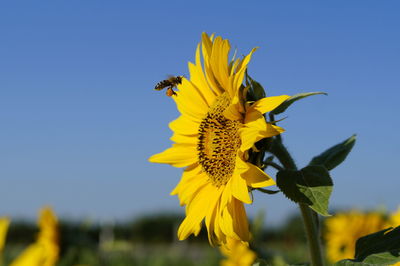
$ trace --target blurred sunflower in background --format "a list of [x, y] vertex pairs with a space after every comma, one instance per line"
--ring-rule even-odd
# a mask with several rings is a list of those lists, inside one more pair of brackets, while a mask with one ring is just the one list
[[220, 266], [248, 266], [252, 265], [256, 258], [257, 258], [256, 253], [249, 248], [249, 244], [246, 242], [228, 238], [226, 244], [220, 247], [221, 253], [227, 258], [221, 261]]
[[[182, 240], [187, 238], [190, 234], [198, 235], [204, 218], [209, 240], [211, 244], [227, 243], [227, 238], [248, 241], [250, 237], [247, 217], [244, 205], [252, 203], [252, 199], [249, 194], [249, 188], [256, 188], [274, 185], [274, 180], [255, 165], [248, 161], [248, 151], [259, 140], [277, 135], [285, 130], [279, 127], [266, 122], [264, 114], [274, 109], [289, 97], [287, 95], [263, 98], [255, 102], [246, 102], [246, 90], [242, 84], [248, 64], [255, 49], [242, 58], [229, 60], [230, 45], [229, 41], [220, 37], [209, 36], [203, 32], [201, 45], [199, 44], [196, 51], [195, 63], [189, 63], [190, 79], [182, 78], [182, 82], [177, 86], [178, 91], [172, 96], [181, 114], [179, 118], [169, 124], [170, 128], [174, 133], [171, 139], [174, 143], [171, 148], [149, 158], [151, 162], [169, 164], [176, 167], [185, 167], [181, 180], [171, 194], [179, 196], [181, 206], [186, 205], [186, 217], [178, 229], [178, 238]], [[203, 54], [201, 61], [200, 48]]]
[[2, 254], [5, 244], [7, 234], [10, 222], [10, 219], [7, 217], [0, 217], [0, 254]]
[[389, 216], [388, 223], [387, 227], [395, 227], [400, 226], [400, 206], [397, 210], [397, 211], [394, 212]]
[[59, 256], [59, 246], [58, 223], [56, 216], [50, 207], [43, 207], [40, 211], [38, 223], [40, 230], [36, 242], [28, 246], [10, 265], [13, 266], [53, 266], [57, 263]]
[[363, 212], [355, 210], [347, 212], [338, 213], [331, 217], [325, 220], [325, 232], [324, 236], [326, 244], [326, 251], [327, 259], [331, 262], [335, 262], [344, 259], [353, 259], [355, 255], [355, 248], [356, 242], [359, 238], [379, 231], [389, 227], [396, 227], [400, 225], [400, 207], [399, 210], [389, 215], [385, 215], [385, 213], [374, 211], [376, 212]]

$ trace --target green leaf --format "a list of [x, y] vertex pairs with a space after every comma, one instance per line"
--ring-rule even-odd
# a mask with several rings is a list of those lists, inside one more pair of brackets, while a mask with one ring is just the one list
[[396, 263], [396, 262], [400, 262], [400, 257], [397, 257], [393, 255], [388, 252], [384, 252], [382, 253], [374, 254], [369, 256], [363, 261], [360, 262], [352, 260], [342, 260], [334, 264], [336, 266], [362, 266], [381, 265], [392, 265]]
[[323, 92], [309, 92], [307, 93], [303, 93], [297, 94], [292, 96], [286, 100], [271, 112], [271, 114], [277, 115], [285, 111], [290, 105], [299, 100], [305, 98], [309, 96], [318, 95], [322, 94], [323, 95], [327, 95], [327, 93]]
[[347, 260], [342, 260], [334, 264], [336, 266], [361, 266], [382, 265], [392, 265], [396, 263], [396, 262], [400, 262], [400, 257], [394, 255], [389, 252], [382, 252], [384, 253], [379, 253], [368, 256], [364, 261], [358, 261], [346, 259]]
[[306, 204], [315, 211], [324, 216], [329, 216], [328, 209], [329, 198], [331, 194], [333, 186], [332, 180], [326, 168], [322, 166], [317, 165], [315, 166], [308, 166], [298, 171], [292, 170], [287, 170], [279, 171], [277, 175], [277, 185], [285, 195], [287, 197], [291, 200], [297, 203], [304, 203]]
[[355, 258], [352, 260], [342, 260], [334, 265], [347, 265], [390, 265], [400, 261], [400, 226], [395, 228], [390, 228], [365, 236], [358, 239], [356, 243]]
[[362, 260], [371, 254], [388, 251], [397, 253], [397, 256], [400, 256], [400, 226], [394, 229], [390, 228], [362, 237], [356, 241], [356, 247], [355, 256], [357, 260]]
[[333, 169], [345, 160], [348, 155], [352, 149], [355, 143], [356, 139], [356, 135], [354, 135], [342, 142], [330, 148], [319, 155], [313, 158], [309, 164], [310, 165], [322, 165], [326, 167], [329, 171]]
[[325, 216], [329, 216], [328, 210], [329, 198], [331, 194], [333, 186], [332, 180], [326, 168], [321, 166], [307, 166], [300, 171], [302, 175], [302, 179], [298, 183], [299, 190], [313, 203], [308, 205], [315, 211]]
[[277, 173], [276, 180], [277, 185], [286, 197], [291, 200], [297, 203], [298, 203], [308, 199], [307, 198], [303, 199], [302, 198], [303, 195], [300, 192], [297, 186], [297, 181], [299, 177], [299, 171], [291, 170], [282, 170]]

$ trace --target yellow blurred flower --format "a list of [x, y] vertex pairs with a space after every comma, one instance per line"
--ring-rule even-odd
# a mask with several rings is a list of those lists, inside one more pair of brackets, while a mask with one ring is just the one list
[[327, 258], [332, 262], [335, 262], [344, 259], [354, 259], [355, 245], [356, 241], [361, 237], [381, 230], [386, 228], [386, 222], [383, 215], [377, 212], [364, 213], [357, 211], [352, 211], [344, 213], [339, 213], [325, 220], [326, 231], [325, 234]]
[[[253, 202], [249, 194], [249, 189], [274, 185], [273, 179], [256, 166], [247, 161], [248, 151], [259, 140], [279, 134], [285, 130], [265, 121], [263, 114], [273, 110], [289, 97], [285, 95], [265, 98], [252, 103], [245, 103], [242, 84], [247, 66], [255, 49], [243, 58], [233, 59], [229, 63], [229, 56], [230, 46], [229, 41], [218, 36], [214, 38], [204, 33], [202, 37], [202, 43], [197, 46], [195, 63], [189, 63], [190, 80], [182, 77], [182, 83], [178, 85], [178, 91], [172, 96], [182, 116], [169, 124], [174, 133], [171, 139], [175, 143], [168, 149], [163, 152], [152, 156], [149, 160], [156, 163], [165, 163], [177, 167], [186, 167], [180, 182], [171, 194], [178, 195], [181, 205], [186, 205], [186, 217], [178, 229], [178, 238], [182, 240], [187, 238], [190, 234], [198, 235], [204, 218], [208, 233], [208, 237], [211, 244], [225, 243], [227, 237], [246, 241], [250, 240], [247, 217], [243, 203], [249, 204]], [[203, 54], [201, 61], [200, 48]]]
[[252, 265], [256, 258], [256, 253], [252, 251], [249, 247], [248, 242], [245, 242], [234, 239], [228, 238], [226, 244], [221, 246], [220, 249], [223, 255], [224, 255], [228, 258], [221, 261], [220, 266], [247, 266]]
[[58, 260], [59, 254], [59, 248], [58, 223], [57, 218], [50, 207], [45, 207], [40, 210], [39, 218], [38, 222], [40, 229], [38, 236], [37, 241], [26, 248], [19, 257], [14, 260], [11, 264], [11, 266], [54, 266]]
[[390, 214], [389, 218], [389, 222], [388, 227], [390, 226], [392, 227], [396, 227], [400, 226], [400, 206], [396, 211]]
[[3, 251], [7, 234], [10, 222], [10, 219], [7, 217], [1, 217], [0, 220], [0, 254]]

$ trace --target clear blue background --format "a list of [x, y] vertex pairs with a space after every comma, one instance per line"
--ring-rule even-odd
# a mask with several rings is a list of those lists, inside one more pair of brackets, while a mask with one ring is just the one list
[[[291, 108], [281, 126], [285, 127], [284, 140], [302, 167], [315, 155], [357, 132], [357, 144], [345, 163], [332, 172], [335, 186], [331, 201], [332, 209], [353, 207], [368, 208], [384, 206], [393, 211], [400, 203], [398, 192], [400, 181], [398, 172], [400, 142], [399, 138], [400, 34], [399, 1], [151, 1], [139, 3], [132, 1], [19, 1], [0, 2], [0, 214], [32, 218], [42, 204], [51, 204], [61, 216], [106, 220], [121, 219], [157, 211], [181, 211], [177, 198], [168, 195], [180, 178], [181, 170], [165, 165], [150, 164], [146, 159], [152, 154], [162, 151], [170, 145], [168, 123], [178, 116], [173, 101], [161, 93], [153, 91], [154, 85], [168, 74], [188, 74], [187, 62], [194, 59], [194, 53], [202, 32], [216, 33], [230, 39], [232, 46], [244, 54], [256, 45], [260, 47], [250, 64], [249, 73], [266, 87], [269, 95], [292, 94], [310, 91], [326, 91], [330, 96], [317, 96], [303, 100]], [[261, 196], [255, 192], [255, 203], [247, 209], [251, 215], [264, 208], [271, 223], [280, 222], [297, 207], [281, 195]]]

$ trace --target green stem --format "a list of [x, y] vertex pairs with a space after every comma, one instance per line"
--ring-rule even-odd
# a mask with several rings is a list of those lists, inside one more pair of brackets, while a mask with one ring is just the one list
[[312, 265], [318, 266], [323, 265], [323, 261], [322, 252], [319, 234], [319, 231], [314, 221], [313, 216], [314, 211], [310, 209], [307, 205], [303, 203], [299, 203], [300, 210], [302, 215], [304, 224], [306, 229], [307, 238], [308, 238], [309, 247], [311, 258]]
[[271, 146], [270, 151], [273, 155], [275, 155], [286, 170], [297, 170], [296, 164], [286, 148], [279, 139], [278, 141], [274, 141]]
[[[302, 215], [303, 220], [308, 241], [311, 259], [311, 264], [315, 266], [320, 266], [324, 265], [323, 263], [322, 250], [320, 240], [319, 230], [318, 225], [318, 217], [315, 212], [311, 209], [304, 203], [299, 203], [299, 207]], [[270, 152], [276, 156], [286, 170], [297, 170], [297, 167], [293, 159], [286, 148], [282, 143], [281, 138], [275, 140], [271, 146]]]

